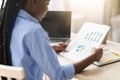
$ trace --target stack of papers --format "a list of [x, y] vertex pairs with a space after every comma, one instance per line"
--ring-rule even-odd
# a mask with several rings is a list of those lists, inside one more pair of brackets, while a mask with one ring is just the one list
[[99, 60], [101, 61], [95, 62], [93, 63], [98, 66], [102, 66], [108, 64], [118, 61], [120, 61], [120, 53], [117, 52], [105, 47], [104, 49], [103, 47], [103, 55], [101, 59]]
[[82, 60], [90, 55], [91, 55], [92, 48], [97, 48], [99, 47], [106, 36], [110, 28], [109, 26], [105, 25], [98, 24], [89, 22], [85, 23], [84, 24], [77, 34], [76, 35], [71, 41], [68, 45], [66, 49], [68, 52], [62, 52], [60, 53], [61, 55], [74, 61], [78, 61]]

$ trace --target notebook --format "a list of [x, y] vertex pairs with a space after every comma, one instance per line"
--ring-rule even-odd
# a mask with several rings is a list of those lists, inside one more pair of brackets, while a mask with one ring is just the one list
[[[66, 49], [68, 52], [61, 52], [60, 55], [61, 55], [76, 62], [79, 61], [80, 61], [89, 56], [90, 54], [91, 56], [92, 49], [93, 47], [98, 48], [100, 46], [108, 32], [110, 28], [110, 26], [99, 24], [88, 22], [86, 22], [79, 31], [74, 38], [74, 39], [71, 40]], [[96, 63], [93, 63], [97, 65], [97, 61]]]
[[70, 40], [71, 26], [71, 11], [48, 11], [47, 15], [46, 15], [42, 21], [40, 22], [43, 27], [48, 33], [51, 40], [51, 42], [62, 42], [60, 41], [64, 42], [68, 40], [69, 38]]
[[105, 65], [119, 61], [120, 61], [120, 53], [116, 51], [106, 47], [104, 47], [103, 50], [103, 54], [104, 54], [100, 60], [100, 61], [92, 63], [98, 66], [102, 66]]

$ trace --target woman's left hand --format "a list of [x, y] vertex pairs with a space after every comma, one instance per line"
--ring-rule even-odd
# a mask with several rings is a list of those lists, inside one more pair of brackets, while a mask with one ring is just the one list
[[65, 50], [67, 46], [67, 44], [63, 42], [60, 42], [60, 43], [52, 46], [54, 50], [58, 53], [64, 51], [65, 51]]

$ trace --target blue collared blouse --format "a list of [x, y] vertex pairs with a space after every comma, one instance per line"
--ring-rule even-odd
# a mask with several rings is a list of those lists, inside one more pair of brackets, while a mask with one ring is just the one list
[[12, 60], [12, 64], [15, 66], [23, 67], [25, 71], [25, 80], [42, 80], [43, 75], [44, 73], [48, 75], [49, 76], [51, 80], [64, 80], [71, 79], [73, 76], [75, 72], [73, 65], [74, 64], [70, 64], [62, 66], [60, 64], [58, 61], [56, 53], [50, 45], [50, 41], [47, 32], [43, 29], [38, 20], [31, 16], [30, 14], [23, 10], [20, 10], [16, 20], [15, 25], [13, 29], [10, 46]]

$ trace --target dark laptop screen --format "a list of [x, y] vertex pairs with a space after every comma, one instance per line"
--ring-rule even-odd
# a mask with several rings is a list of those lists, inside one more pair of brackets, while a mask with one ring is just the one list
[[45, 16], [41, 22], [40, 22], [43, 27], [48, 33], [50, 38], [70, 38], [71, 26], [71, 12], [69, 11], [48, 11], [47, 15]]

